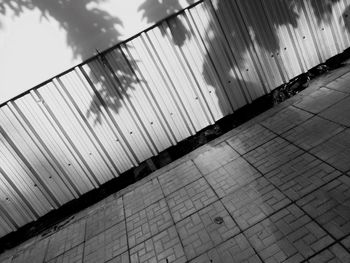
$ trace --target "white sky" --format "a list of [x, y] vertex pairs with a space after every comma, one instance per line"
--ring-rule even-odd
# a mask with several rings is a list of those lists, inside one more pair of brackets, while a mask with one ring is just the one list
[[[65, 70], [81, 62], [81, 58], [74, 58], [71, 48], [67, 45], [65, 29], [60, 28], [58, 23], [55, 19], [48, 17], [48, 19], [42, 17], [38, 9], [26, 10], [19, 16], [14, 16], [11, 10], [7, 10], [6, 16], [0, 15], [0, 103], [5, 101], [19, 94]], [[118, 18], [122, 21], [123, 27], [118, 26], [118, 31], [122, 34], [121, 39], [125, 39], [143, 30], [152, 24], [142, 18], [142, 12], [138, 11], [139, 6], [147, 0], [134, 0], [130, 1], [120, 0], [105, 0], [98, 4], [90, 4], [88, 8], [96, 8], [108, 12], [109, 14]], [[104, 43], [98, 37], [91, 35], [91, 43], [99, 46], [91, 46], [91, 50], [97, 48], [102, 50], [110, 46], [110, 43]], [[187, 0], [180, 0], [181, 7], [188, 6]], [[156, 14], [156, 19], [161, 19], [163, 14]], [[92, 51], [90, 56], [94, 55]]]

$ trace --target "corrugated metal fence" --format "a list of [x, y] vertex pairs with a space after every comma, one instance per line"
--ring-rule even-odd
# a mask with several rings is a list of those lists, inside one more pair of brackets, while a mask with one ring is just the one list
[[350, 35], [346, 29], [349, 0], [322, 1], [314, 0], [231, 0], [208, 0], [196, 4], [125, 42], [33, 89], [29, 92], [4, 104], [0, 109], [0, 237], [4, 235], [110, 180], [144, 160], [177, 143], [270, 91], [283, 83], [344, 50], [350, 43]]

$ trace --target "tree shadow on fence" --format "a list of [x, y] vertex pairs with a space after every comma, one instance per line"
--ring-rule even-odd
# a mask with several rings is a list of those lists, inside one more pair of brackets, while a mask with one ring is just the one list
[[[39, 10], [43, 19], [54, 18], [66, 32], [66, 38], [67, 44], [73, 52], [75, 58], [87, 59], [94, 53], [94, 36], [106, 45], [116, 44], [120, 39], [121, 33], [115, 28], [122, 25], [122, 21], [106, 12], [97, 8], [89, 8], [89, 4], [97, 4], [105, 0], [2, 0], [0, 4], [0, 13], [6, 15], [8, 10], [12, 11], [15, 16], [20, 16], [27, 10]], [[92, 72], [88, 75], [99, 88], [97, 93], [93, 96], [89, 109], [86, 113], [88, 117], [94, 117], [96, 123], [101, 123], [101, 107], [106, 107], [116, 112], [122, 105], [121, 100], [128, 97], [128, 89], [132, 88], [134, 83], [140, 81], [131, 70], [119, 67], [117, 74], [111, 67], [104, 62], [107, 56], [103, 55], [99, 60], [101, 70]], [[278, 0], [269, 0], [269, 6], [278, 9], [281, 4], [288, 6], [289, 13], [287, 15], [271, 16], [270, 24], [266, 22], [262, 23], [254, 23], [250, 20], [245, 20], [245, 26], [254, 35], [257, 45], [270, 53], [275, 53], [281, 48], [277, 32], [271, 26], [277, 28], [284, 25], [290, 25], [297, 28], [299, 16], [297, 11], [301, 9], [300, 1]], [[153, 23], [182, 9], [179, 0], [146, 0], [138, 7], [138, 11], [142, 12], [143, 18], [149, 23]], [[222, 45], [227, 45], [227, 38], [221, 30], [217, 30], [218, 25], [216, 21], [211, 21], [207, 30], [213, 32], [211, 36], [206, 38], [208, 49], [204, 59], [203, 76], [208, 84], [214, 87], [218, 84], [207, 74], [213, 66], [211, 55]], [[227, 80], [231, 78], [231, 83], [235, 82], [239, 84], [242, 81], [232, 78], [233, 64], [240, 69], [244, 69], [245, 55], [254, 48], [251, 40], [242, 45], [231, 47], [229, 51], [233, 56], [234, 62], [230, 64], [226, 64], [223, 70]], [[182, 47], [185, 41], [192, 36], [180, 19], [174, 17], [167, 20], [175, 45]], [[341, 0], [334, 0], [326, 1], [321, 5], [318, 0], [309, 0], [318, 22], [331, 20], [333, 5]], [[236, 8], [235, 1], [229, 1], [217, 0], [215, 20], [220, 19], [223, 13], [227, 11], [227, 5]], [[111, 94], [107, 88], [108, 84], [118, 91], [118, 96]], [[112, 58], [114, 64], [118, 64], [120, 59], [125, 61], [126, 57], [116, 57]], [[225, 35], [239, 36], [240, 32], [231, 31]], [[239, 0], [243, 7], [242, 13], [248, 1]], [[260, 0], [257, 2], [257, 8], [262, 8]], [[188, 0], [191, 5], [196, 0]], [[268, 32], [268, 34], [261, 33], [262, 30]], [[126, 59], [132, 61], [131, 56]]]
[[[155, 23], [166, 17], [175, 13], [181, 10], [183, 8], [180, 4], [179, 0], [145, 0], [145, 2], [138, 7], [138, 11], [142, 12], [142, 17], [149, 23]], [[181, 47], [185, 42], [187, 38], [188, 40], [191, 36], [190, 32], [188, 31], [182, 21], [176, 17], [174, 17], [169, 21], [169, 27], [172, 32], [176, 31], [176, 34], [173, 34], [173, 40], [174, 44]], [[191, 1], [188, 3], [192, 3], [195, 1]]]
[[[237, 0], [233, 1], [218, 0], [216, 1], [210, 1], [212, 6], [215, 10], [213, 17], [209, 24], [207, 31], [213, 33], [204, 40], [207, 42], [208, 49], [204, 59], [203, 70], [203, 76], [208, 84], [215, 87], [216, 83], [211, 76], [207, 74], [214, 65], [212, 57], [214, 53], [222, 47], [227, 47], [225, 51], [232, 59], [232, 64], [222, 63], [221, 67], [224, 67], [225, 80], [230, 80], [230, 84], [235, 81], [239, 85], [241, 82], [233, 79], [232, 72], [236, 66], [241, 72], [246, 70], [245, 60], [247, 54], [253, 52], [257, 56], [254, 44], [269, 54], [276, 54], [281, 48], [281, 43], [276, 28], [283, 26], [290, 26], [294, 28], [298, 27], [299, 14], [303, 8], [303, 1], [279, 0], [268, 0], [268, 8], [264, 9], [262, 5], [263, 0], [255, 0], [253, 6], [252, 1]], [[310, 7], [316, 18], [317, 23], [330, 23], [334, 5], [341, 0], [332, 0], [323, 2], [316, 0], [309, 0]], [[240, 20], [242, 25], [233, 27], [226, 26], [226, 32], [223, 28], [223, 21], [226, 13], [226, 19], [228, 19], [227, 12], [238, 14], [227, 23], [235, 23]], [[233, 44], [236, 38], [242, 37], [242, 31], [249, 32], [248, 40], [246, 39], [243, 45], [237, 45]], [[243, 20], [243, 16], [248, 13], [256, 15]], [[281, 10], [281, 4], [286, 7], [287, 13], [283, 14]], [[261, 68], [265, 67], [259, 61], [255, 61]], [[272, 15], [273, 10], [279, 10], [277, 15]], [[255, 8], [261, 11], [257, 12], [251, 10]], [[231, 38], [232, 42], [227, 39]], [[269, 21], [266, 20], [269, 16]]]

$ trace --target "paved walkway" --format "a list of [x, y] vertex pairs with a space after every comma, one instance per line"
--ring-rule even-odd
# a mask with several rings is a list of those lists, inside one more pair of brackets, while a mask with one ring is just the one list
[[296, 96], [156, 172], [141, 181], [70, 218], [49, 231], [0, 256], [0, 262], [94, 262], [165, 262], [303, 262], [350, 262], [350, 77], [349, 68], [343, 68], [314, 81], [311, 86]]

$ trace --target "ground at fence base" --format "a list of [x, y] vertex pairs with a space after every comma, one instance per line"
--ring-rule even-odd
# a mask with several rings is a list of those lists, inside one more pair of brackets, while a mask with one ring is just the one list
[[12, 249], [5, 251], [0, 257], [0, 262], [178, 262], [350, 262], [350, 66], [346, 65], [310, 82], [309, 87], [296, 95], [212, 141], [156, 171], [135, 183], [70, 217]]

